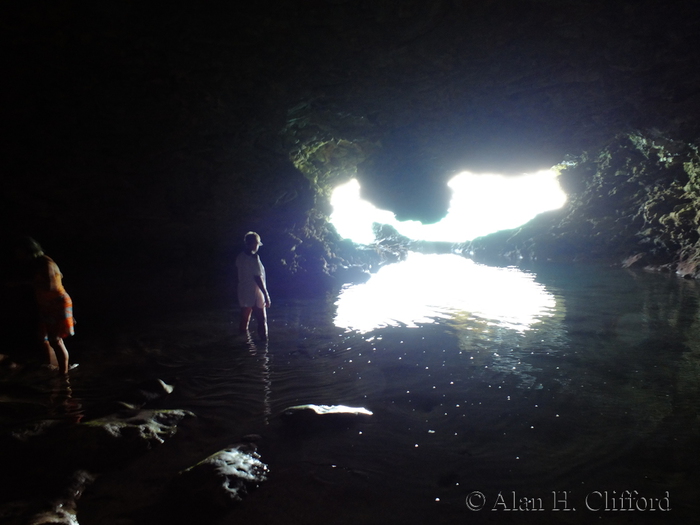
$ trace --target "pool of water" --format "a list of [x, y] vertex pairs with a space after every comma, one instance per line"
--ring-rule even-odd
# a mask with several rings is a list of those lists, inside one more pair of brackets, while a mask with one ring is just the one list
[[[174, 438], [118, 470], [102, 474], [80, 501], [78, 519], [82, 525], [125, 518], [133, 523], [156, 522], [164, 484], [173, 474], [248, 434], [258, 434], [261, 459], [270, 466], [269, 479], [217, 523], [433, 523], [473, 522], [588, 523], [600, 519], [621, 523], [692, 522], [698, 513], [700, 422], [700, 332], [697, 283], [668, 276], [604, 268], [551, 266], [528, 270], [482, 266], [453, 255], [429, 256], [414, 254], [406, 262], [384, 268], [367, 283], [344, 287], [337, 296], [311, 300], [279, 300], [270, 309], [270, 341], [264, 345], [235, 335], [235, 310], [197, 311], [119, 334], [108, 342], [93, 340], [93, 353], [83, 349], [80, 367], [71, 374], [71, 412], [89, 412], [139, 380], [156, 376], [176, 386], [163, 405], [190, 410], [198, 416], [185, 421]], [[289, 406], [308, 403], [367, 407], [374, 414], [348, 425], [290, 429], [279, 415]]]

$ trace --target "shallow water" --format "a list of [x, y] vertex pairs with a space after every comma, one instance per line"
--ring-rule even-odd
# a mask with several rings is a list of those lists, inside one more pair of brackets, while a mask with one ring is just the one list
[[[157, 523], [164, 484], [173, 474], [250, 433], [260, 434], [259, 451], [270, 468], [270, 478], [218, 524], [253, 520], [258, 523], [459, 523], [464, 522], [587, 523], [600, 519], [622, 523], [697, 521], [700, 378], [700, 349], [697, 284], [670, 276], [588, 267], [545, 267], [527, 271], [482, 266], [455, 256], [414, 256], [407, 263], [385, 268], [365, 284], [345, 287], [338, 296], [315, 300], [279, 301], [270, 309], [270, 342], [250, 343], [234, 334], [234, 310], [195, 312], [122, 334], [108, 343], [94, 341], [71, 376], [72, 398], [67, 413], [99, 414], [100, 406], [145, 378], [160, 377], [176, 388], [160, 405], [190, 410], [198, 416], [184, 422], [175, 437], [119, 470], [103, 474], [80, 501], [78, 519], [84, 525], [122, 517], [137, 523]], [[374, 414], [349, 425], [303, 429], [286, 427], [280, 415], [286, 407], [307, 403], [364, 406]]]

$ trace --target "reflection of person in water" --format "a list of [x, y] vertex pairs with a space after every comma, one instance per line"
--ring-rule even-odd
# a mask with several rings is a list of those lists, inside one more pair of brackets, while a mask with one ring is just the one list
[[249, 232], [244, 236], [245, 249], [237, 256], [236, 263], [238, 274], [238, 298], [241, 309], [240, 334], [247, 334], [251, 315], [255, 316], [258, 334], [262, 340], [267, 340], [267, 327], [266, 310], [271, 304], [270, 298], [266, 285], [265, 271], [257, 251], [262, 244], [258, 234], [254, 232]]
[[64, 374], [68, 371], [69, 355], [64, 343], [63, 339], [74, 334], [74, 322], [71, 299], [62, 285], [62, 275], [57, 265], [52, 259], [45, 255], [39, 244], [32, 239], [27, 237], [18, 244], [15, 250], [15, 254], [18, 260], [28, 265], [31, 270], [31, 278], [38, 309], [38, 335], [41, 343], [46, 352], [49, 362], [49, 366], [57, 369]]
[[56, 376], [50, 382], [51, 389], [48, 408], [51, 419], [61, 419], [67, 422], [80, 423], [84, 416], [83, 406], [80, 399], [74, 398], [68, 374]]
[[271, 398], [272, 392], [271, 369], [271, 361], [269, 351], [268, 342], [264, 341], [260, 347], [253, 341], [251, 337], [248, 337], [247, 345], [251, 356], [255, 358], [261, 366], [260, 370], [262, 383], [263, 393], [262, 399], [264, 423], [265, 425], [269, 424], [269, 419], [271, 415]]

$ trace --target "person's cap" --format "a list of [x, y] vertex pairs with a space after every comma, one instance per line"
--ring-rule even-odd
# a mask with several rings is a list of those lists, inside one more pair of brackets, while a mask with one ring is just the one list
[[244, 241], [246, 244], [250, 243], [252, 239], [255, 239], [258, 244], [262, 246], [262, 243], [260, 237], [256, 232], [250, 231], [244, 237]]

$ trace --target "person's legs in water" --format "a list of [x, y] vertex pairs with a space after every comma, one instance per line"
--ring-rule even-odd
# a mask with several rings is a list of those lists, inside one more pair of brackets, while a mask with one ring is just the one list
[[54, 351], [47, 338], [43, 338], [40, 342], [41, 345], [44, 350], [46, 356], [48, 360], [48, 366], [53, 369], [58, 369], [58, 363], [56, 355]]
[[257, 328], [258, 334], [261, 340], [266, 341], [268, 334], [268, 329], [266, 315], [266, 308], [254, 307], [253, 310], [257, 323]]
[[42, 342], [48, 358], [50, 367], [55, 367], [63, 374], [67, 373], [69, 364], [69, 354], [62, 338], [54, 336], [49, 338], [44, 338]]
[[62, 338], [56, 337], [52, 342], [52, 346], [56, 355], [58, 361], [59, 371], [64, 374], [68, 372], [69, 368], [69, 354]]
[[241, 307], [241, 315], [239, 329], [239, 333], [243, 335], [248, 332], [249, 324], [251, 316], [253, 309], [252, 307]]

